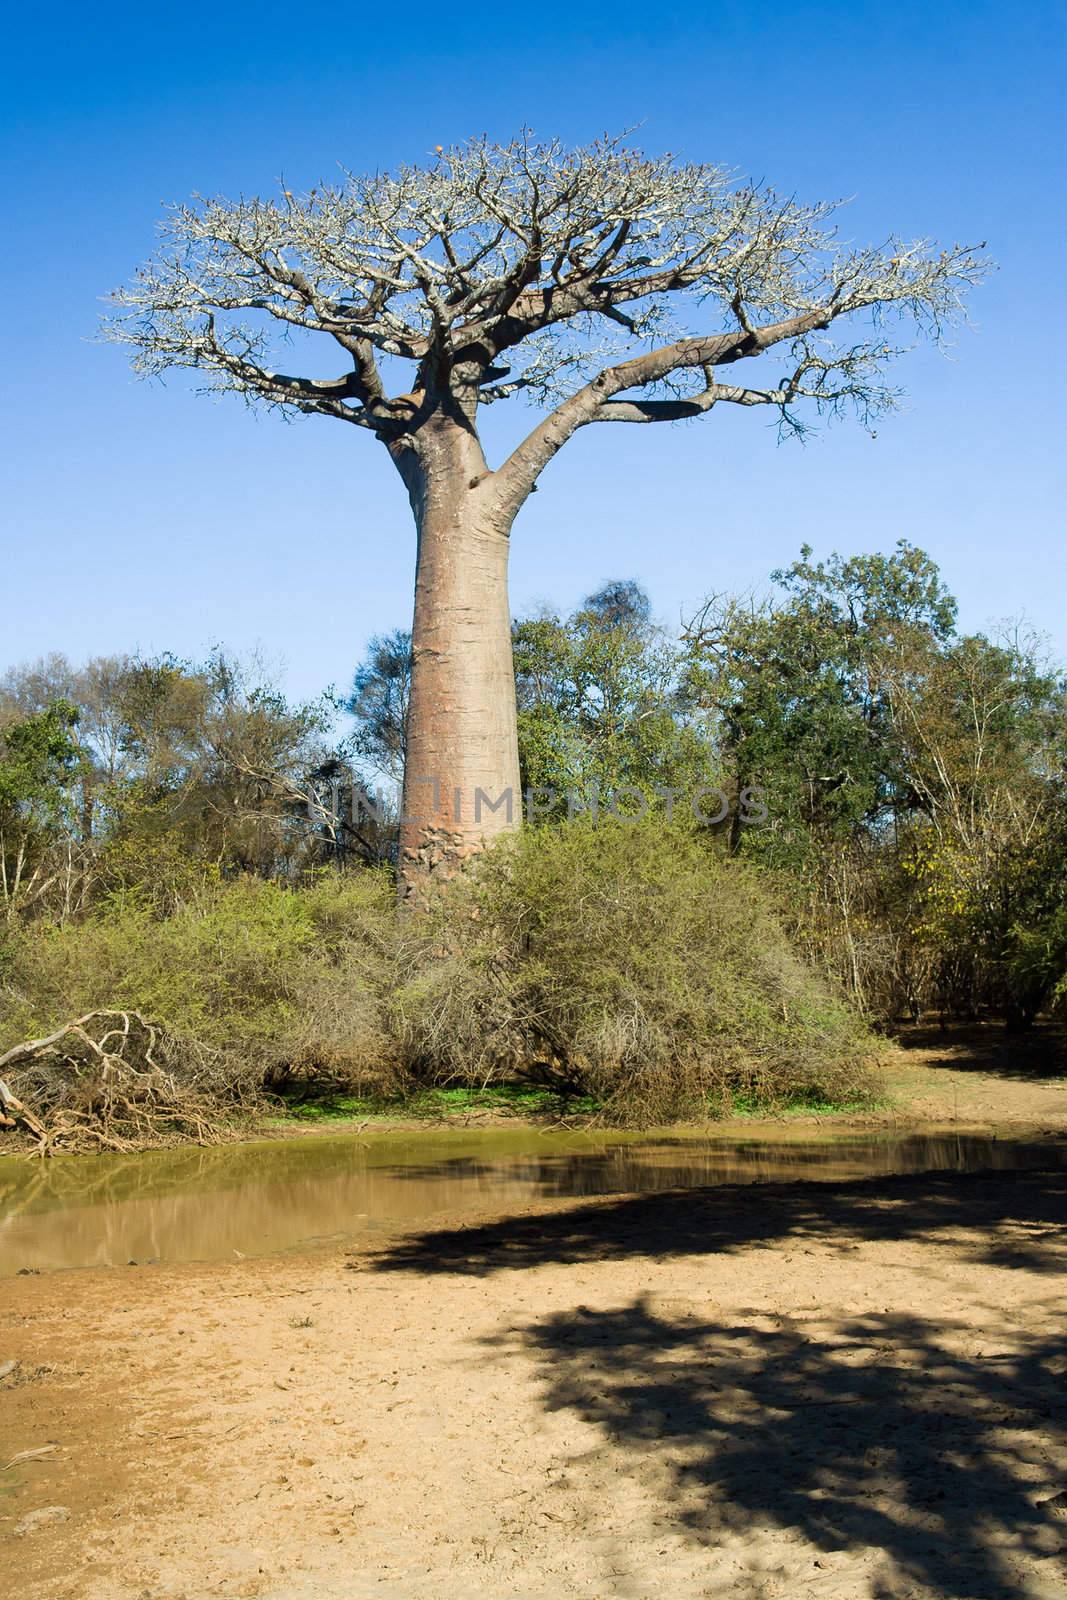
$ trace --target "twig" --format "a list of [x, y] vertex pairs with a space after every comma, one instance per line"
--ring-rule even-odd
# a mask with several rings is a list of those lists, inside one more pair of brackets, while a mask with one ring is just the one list
[[19, 1452], [1, 1467], [0, 1471], [5, 1471], [20, 1463], [44, 1458], [55, 1453], [58, 1448], [54, 1443], [44, 1446]]

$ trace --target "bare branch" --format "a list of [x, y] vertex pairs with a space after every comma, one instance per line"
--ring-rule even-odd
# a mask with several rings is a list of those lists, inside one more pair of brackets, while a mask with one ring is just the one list
[[[543, 469], [579, 428], [597, 420], [661, 420], [657, 415], [601, 414], [615, 396], [635, 387], [646, 388], [685, 370], [699, 369], [709, 376], [716, 367], [759, 355], [784, 340], [796, 340], [825, 324], [827, 312], [821, 311], [752, 330], [679, 340], [606, 369], [556, 408], [520, 444], [496, 474], [503, 503], [521, 505]], [[710, 377], [702, 394], [691, 399], [685, 417], [707, 411], [719, 396], [708, 392], [714, 382]]]
[[[517, 395], [557, 406], [501, 471], [509, 496], [584, 422], [678, 420], [706, 413], [718, 402], [776, 405], [786, 431], [803, 431], [794, 401], [831, 411], [853, 402], [864, 419], [891, 403], [892, 392], [877, 382], [881, 322], [903, 316], [936, 340], [960, 312], [963, 292], [987, 270], [978, 250], [890, 240], [878, 247], [845, 248], [834, 235], [832, 204], [803, 204], [760, 186], [740, 184], [723, 168], [644, 156], [615, 139], [572, 150], [522, 135], [505, 146], [477, 138], [419, 166], [367, 177], [350, 174], [298, 196], [284, 188], [277, 199], [197, 199], [168, 213], [157, 255], [115, 299], [108, 335], [133, 347], [135, 370], [152, 376], [175, 366], [199, 369], [214, 386], [271, 405], [353, 421], [391, 442], [417, 432], [446, 403], [472, 421], [478, 405]], [[674, 376], [749, 358], [786, 339], [805, 339], [848, 315], [867, 322], [864, 340], [843, 349], [807, 342], [794, 353], [792, 377], [761, 388], [706, 379], [700, 392], [680, 391]], [[294, 377], [272, 341], [344, 352], [350, 367], [339, 377]], [[391, 400], [383, 375], [401, 361], [415, 365]]]

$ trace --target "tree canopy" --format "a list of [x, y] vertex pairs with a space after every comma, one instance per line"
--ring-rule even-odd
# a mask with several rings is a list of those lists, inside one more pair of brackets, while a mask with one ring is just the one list
[[[835, 204], [799, 202], [710, 164], [648, 157], [616, 138], [573, 149], [523, 135], [501, 146], [482, 137], [437, 153], [430, 163], [367, 176], [344, 172], [339, 181], [269, 198], [198, 198], [168, 211], [156, 255], [115, 298], [109, 335], [132, 346], [135, 369], [145, 375], [192, 367], [212, 386], [270, 406], [331, 417], [370, 430], [396, 449], [414, 436], [445, 390], [466, 407], [519, 395], [555, 408], [504, 465], [509, 491], [518, 497], [576, 427], [599, 421], [647, 422], [695, 417], [721, 403], [772, 406], [787, 429], [802, 430], [801, 403], [826, 411], [854, 406], [865, 421], [896, 402], [883, 372], [897, 352], [888, 325], [902, 318], [937, 336], [960, 314], [963, 292], [987, 271], [981, 248], [891, 238], [876, 246], [853, 246], [838, 238]], [[717, 373], [779, 344], [785, 347], [784, 375], [762, 388], [731, 382]], [[860, 337], [834, 338], [834, 324], [859, 317], [868, 323]], [[309, 373], [289, 372], [292, 353], [307, 351]]]

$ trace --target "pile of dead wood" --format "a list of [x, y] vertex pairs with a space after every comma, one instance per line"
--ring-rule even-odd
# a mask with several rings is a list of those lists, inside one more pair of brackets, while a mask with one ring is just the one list
[[228, 1136], [227, 1120], [219, 1111], [227, 1074], [217, 1053], [192, 1040], [175, 1038], [166, 1028], [131, 1010], [96, 1010], [78, 1018], [45, 1037], [21, 1043], [0, 1056], [0, 1128], [41, 1156], [63, 1151], [130, 1150], [177, 1142], [215, 1143]]

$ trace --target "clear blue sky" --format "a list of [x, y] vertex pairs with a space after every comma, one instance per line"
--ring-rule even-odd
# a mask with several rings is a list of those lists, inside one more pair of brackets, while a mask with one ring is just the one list
[[876, 441], [842, 423], [802, 446], [778, 446], [762, 412], [715, 415], [683, 428], [600, 428], [578, 437], [548, 471], [514, 532], [512, 605], [548, 599], [567, 606], [608, 576], [640, 577], [665, 621], [706, 592], [757, 585], [806, 540], [820, 552], [884, 548], [906, 535], [939, 560], [969, 627], [1024, 613], [1067, 656], [1067, 584], [1063, 554], [1065, 345], [1063, 319], [1065, 5], [1059, 0], [1017, 6], [985, 0], [676, 4], [435, 6], [148, 5], [21, 7], [6, 26], [3, 98], [4, 212], [3, 627], [0, 666], [59, 648], [75, 658], [123, 649], [197, 654], [218, 641], [281, 661], [287, 688], [302, 696], [347, 679], [368, 635], [410, 621], [413, 545], [406, 499], [383, 451], [366, 435], [322, 418], [286, 422], [195, 395], [183, 376], [153, 387], [131, 380], [121, 350], [92, 343], [100, 297], [149, 254], [161, 203], [205, 192], [267, 191], [280, 174], [296, 189], [335, 169], [386, 166], [482, 131], [505, 138], [523, 124], [574, 142], [643, 122], [639, 143], [737, 167], [802, 197], [854, 196], [845, 225], [859, 239], [901, 233], [988, 242], [1001, 270], [973, 299], [974, 332], [962, 331], [952, 360], [924, 351], [901, 364], [909, 409], [880, 425]]

